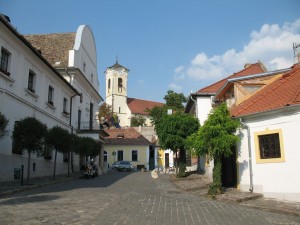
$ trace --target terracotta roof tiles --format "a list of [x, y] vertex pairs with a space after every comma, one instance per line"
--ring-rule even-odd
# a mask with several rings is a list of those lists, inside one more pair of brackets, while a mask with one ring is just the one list
[[[67, 67], [68, 67], [69, 54], [69, 50], [72, 50], [75, 42], [75, 39], [76, 33], [54, 33], [52, 34], [30, 35], [24, 35], [24, 36], [36, 49], [41, 51], [41, 53], [47, 60], [52, 66]], [[56, 61], [61, 63], [59, 65], [55, 65]]]
[[218, 92], [221, 89], [228, 79], [245, 76], [248, 75], [261, 73], [266, 72], [266, 70], [262, 64], [263, 63], [257, 62], [259, 63], [251, 64], [242, 70], [227, 77], [208, 86], [201, 89], [196, 92], [199, 93], [209, 93], [214, 94]]
[[133, 114], [148, 115], [148, 112], [147, 114], [146, 109], [151, 109], [155, 107], [156, 106], [161, 107], [165, 104], [162, 103], [150, 101], [138, 99], [132, 98], [127, 98], [127, 103], [130, 110]]
[[148, 146], [151, 145], [151, 142], [149, 141], [137, 131], [134, 128], [130, 127], [129, 128], [113, 129], [109, 129], [105, 130], [109, 135], [109, 137], [106, 137], [105, 140], [105, 144], [108, 145], [144, 145]]
[[300, 105], [300, 70], [298, 65], [294, 65], [291, 71], [287, 72], [271, 83], [260, 90], [248, 99], [243, 102], [230, 110], [232, 117], [238, 117], [279, 109], [289, 106]]

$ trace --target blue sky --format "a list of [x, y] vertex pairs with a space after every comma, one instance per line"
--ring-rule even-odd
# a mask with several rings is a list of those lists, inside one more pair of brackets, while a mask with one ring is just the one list
[[9, 16], [13, 25], [23, 34], [38, 34], [64, 32], [75, 32], [80, 24], [86, 24], [91, 27], [96, 41], [98, 62], [98, 72], [100, 84], [100, 95], [105, 98], [105, 69], [115, 63], [117, 55], [120, 64], [130, 69], [128, 87], [128, 97], [164, 102], [163, 98], [169, 89], [186, 95], [242, 69], [245, 63], [254, 63], [261, 60], [269, 70], [290, 67], [293, 63], [293, 42], [300, 43], [300, 0], [213, 0], [209, 1], [193, 0], [32, 0], [0, 0], [0, 12]]

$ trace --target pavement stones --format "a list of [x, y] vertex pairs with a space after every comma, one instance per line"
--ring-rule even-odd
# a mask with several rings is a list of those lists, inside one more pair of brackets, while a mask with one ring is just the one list
[[150, 172], [143, 173], [139, 172], [112, 172], [112, 173], [100, 176], [96, 178], [87, 180], [83, 179], [77, 179], [62, 183], [47, 185], [38, 188], [17, 193], [0, 198], [0, 224], [101, 224], [164, 224], [168, 225], [185, 224], [219, 224], [238, 225], [243, 224], [247, 225], [254, 224], [300, 224], [300, 217], [291, 216], [284, 214], [273, 213], [244, 206], [240, 204], [223, 202], [209, 199], [200, 195], [195, 191], [187, 191], [180, 189], [170, 182], [169, 175], [163, 175], [159, 174], [158, 179], [152, 179]]

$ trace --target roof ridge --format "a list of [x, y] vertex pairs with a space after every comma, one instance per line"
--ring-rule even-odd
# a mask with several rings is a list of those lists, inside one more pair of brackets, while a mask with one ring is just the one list
[[50, 33], [36, 34], [23, 34], [23, 36], [26, 36], [24, 37], [29, 36], [46, 36], [53, 35], [68, 34], [76, 34], [76, 32], [59, 32], [57, 33]]
[[138, 100], [150, 102], [152, 102], [164, 104], [164, 103], [159, 102], [155, 101], [147, 100], [135, 98], [127, 97], [127, 99]]

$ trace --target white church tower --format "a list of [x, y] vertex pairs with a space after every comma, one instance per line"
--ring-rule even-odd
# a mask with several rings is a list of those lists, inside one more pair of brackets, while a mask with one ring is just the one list
[[127, 121], [129, 120], [128, 116], [127, 95], [127, 87], [128, 75], [129, 69], [119, 64], [118, 63], [118, 59], [115, 64], [113, 66], [109, 67], [105, 70], [106, 78], [106, 103], [112, 106], [113, 110], [113, 113], [117, 114], [119, 118], [121, 127], [122, 126], [128, 126], [129, 122]]

